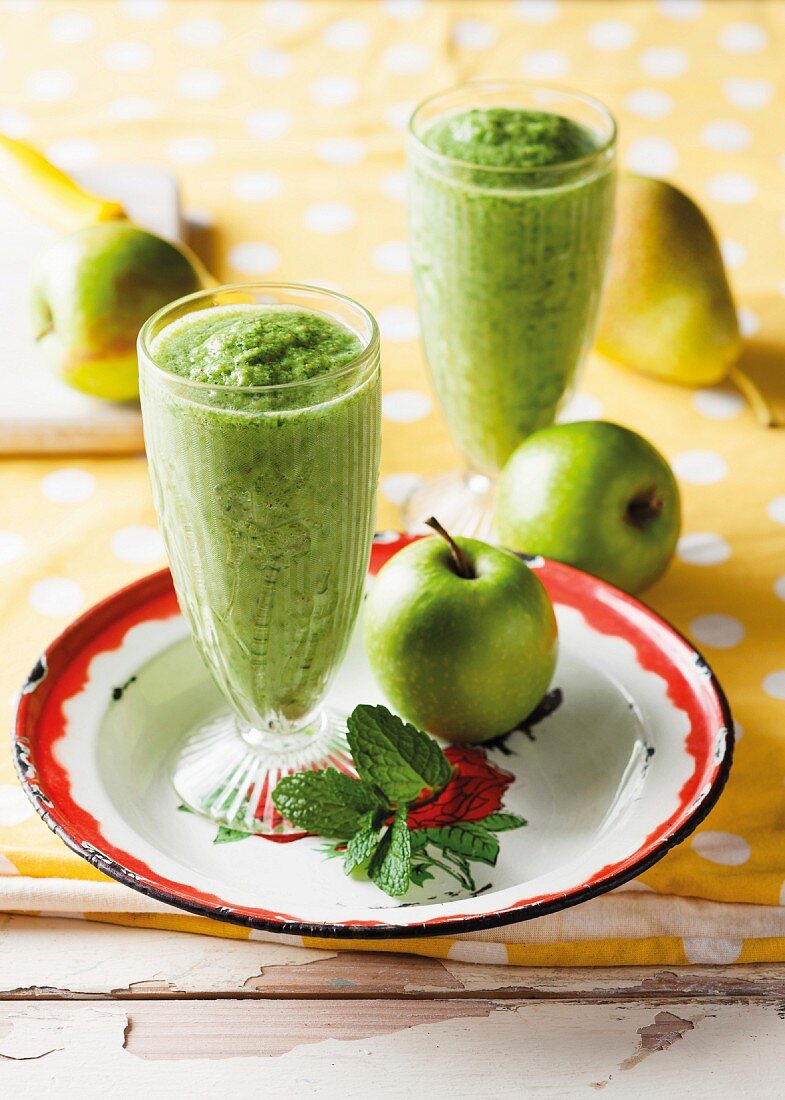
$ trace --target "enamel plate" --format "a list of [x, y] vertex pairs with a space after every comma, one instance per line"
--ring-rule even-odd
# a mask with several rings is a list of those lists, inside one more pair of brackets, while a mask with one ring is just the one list
[[[213, 918], [272, 931], [318, 936], [378, 938], [462, 932], [510, 923], [566, 908], [617, 886], [655, 863], [700, 823], [721, 793], [732, 758], [732, 723], [724, 695], [706, 662], [672, 627], [635, 599], [590, 576], [552, 561], [530, 560], [556, 605], [562, 645], [552, 688], [539, 708], [519, 729], [485, 746], [459, 746], [446, 750], [458, 773], [442, 795], [412, 815], [414, 881], [404, 899], [390, 899], [365, 879], [344, 876], [338, 847], [319, 837], [270, 838], [231, 833], [182, 809], [168, 778], [173, 753], [185, 730], [221, 706], [219, 695], [193, 648], [166, 570], [141, 580], [97, 605], [62, 634], [43, 655], [23, 689], [15, 719], [15, 760], [22, 784], [43, 819], [72, 849], [106, 874], [160, 901]], [[385, 702], [366, 664], [358, 629], [326, 701], [346, 714], [359, 703]], [[376, 536], [370, 575], [409, 540], [391, 533]]]

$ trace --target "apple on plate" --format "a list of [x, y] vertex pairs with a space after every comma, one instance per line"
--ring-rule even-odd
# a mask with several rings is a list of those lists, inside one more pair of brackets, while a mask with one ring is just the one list
[[94, 396], [114, 400], [129, 400], [138, 396], [138, 371], [136, 341], [140, 327], [149, 316], [170, 301], [201, 289], [203, 279], [191, 261], [175, 244], [129, 223], [117, 221], [94, 225], [59, 238], [38, 258], [32, 292], [32, 317], [35, 340], [58, 375], [74, 388]]
[[428, 521], [440, 535], [423, 538], [401, 550], [382, 567], [365, 604], [364, 641], [371, 667], [393, 708], [418, 727], [453, 742], [481, 742], [511, 730], [534, 710], [549, 687], [557, 658], [557, 626], [551, 602], [539, 578], [518, 555], [471, 538], [451, 538], [435, 520]]
[[516, 550], [557, 559], [587, 571], [633, 594], [645, 588], [661, 576], [674, 552], [680, 530], [680, 496], [677, 482], [665, 458], [645, 438], [618, 424], [600, 420], [554, 425], [532, 434], [514, 452], [500, 476], [495, 506], [496, 526], [501, 543]]

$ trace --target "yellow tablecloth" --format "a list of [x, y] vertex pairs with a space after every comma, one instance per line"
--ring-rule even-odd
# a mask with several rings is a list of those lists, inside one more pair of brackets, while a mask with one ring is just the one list
[[[472, 75], [499, 74], [563, 81], [608, 101], [620, 120], [622, 162], [639, 171], [672, 177], [697, 196], [719, 229], [749, 341], [747, 359], [755, 369], [773, 369], [785, 352], [785, 95], [785, 4], [772, 2], [534, 0], [222, 1], [128, 0], [63, 3], [7, 0], [0, 4], [0, 128], [40, 143], [66, 168], [113, 159], [165, 164], [180, 174], [197, 247], [218, 275], [230, 279], [267, 276], [332, 284], [370, 305], [382, 323], [385, 403], [380, 525], [395, 526], [400, 495], [417, 479], [457, 461], [424, 375], [407, 262], [403, 197], [403, 127], [413, 100]], [[730, 694], [741, 737], [728, 790], [698, 833], [643, 876], [640, 890], [616, 893], [564, 914], [476, 937], [384, 946], [463, 958], [547, 964], [724, 962], [785, 959], [785, 547], [785, 433], [762, 430], [732, 388], [687, 392], [592, 361], [577, 404], [578, 415], [603, 415], [630, 425], [651, 438], [673, 462], [685, 496], [685, 529], [678, 559], [647, 599], [703, 647]], [[0, 468], [0, 561], [4, 698], [10, 698], [40, 650], [81, 608], [163, 562], [142, 460], [5, 461]], [[33, 814], [4, 755], [0, 767], [0, 906], [246, 937], [248, 932], [169, 911], [103, 878], [65, 849]]]

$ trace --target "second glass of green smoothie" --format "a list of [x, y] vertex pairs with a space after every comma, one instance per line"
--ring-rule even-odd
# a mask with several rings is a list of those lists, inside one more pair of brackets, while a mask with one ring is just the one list
[[598, 101], [576, 92], [513, 81], [476, 80], [426, 99], [412, 114], [409, 137], [409, 233], [424, 349], [433, 384], [452, 434], [467, 463], [466, 469], [432, 480], [414, 492], [404, 507], [409, 529], [434, 512], [452, 531], [483, 536], [491, 530], [493, 479], [523, 438], [552, 422], [572, 391], [593, 337], [613, 223], [614, 171], [616, 127], [610, 112]]
[[139, 336], [141, 402], [154, 499], [179, 602], [197, 650], [227, 703], [193, 729], [173, 763], [173, 783], [185, 805], [235, 830], [277, 835], [291, 830], [275, 809], [270, 796], [282, 775], [318, 767], [350, 764], [343, 717], [323, 708], [324, 695], [347, 647], [363, 594], [373, 532], [380, 443], [380, 373], [378, 328], [371, 314], [351, 299], [313, 287], [281, 284], [242, 284], [203, 291], [167, 306], [146, 323]]

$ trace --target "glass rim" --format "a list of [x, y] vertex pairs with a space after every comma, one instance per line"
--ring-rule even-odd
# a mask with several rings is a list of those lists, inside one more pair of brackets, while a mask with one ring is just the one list
[[[311, 284], [279, 281], [248, 281], [222, 284], [205, 288], [174, 300], [159, 309], [146, 320], [139, 332], [137, 342], [139, 360], [147, 363], [161, 377], [198, 391], [207, 391], [223, 393], [262, 394], [309, 387], [344, 377], [378, 356], [380, 337], [378, 324], [374, 316], [366, 307], [347, 295]], [[306, 379], [252, 386], [238, 386], [192, 379], [167, 370], [156, 361], [150, 347], [150, 333], [157, 323], [171, 311], [192, 302], [226, 292], [247, 292], [251, 290], [259, 292], [276, 290], [304, 291], [344, 303], [359, 312], [369, 322], [370, 334], [368, 341], [352, 359], [335, 370]]]
[[[466, 80], [428, 96], [416, 105], [410, 116], [407, 128], [410, 138], [416, 143], [418, 150], [437, 163], [490, 175], [504, 174], [508, 176], [555, 173], [590, 164], [614, 148], [619, 133], [615, 117], [609, 108], [600, 100], [593, 96], [567, 86], [513, 78], [480, 78]], [[427, 146], [415, 129], [418, 117], [425, 108], [459, 90], [473, 88], [487, 90], [508, 88], [554, 92], [579, 101], [597, 110], [609, 123], [609, 134], [601, 146], [591, 152], [570, 160], [544, 166], [520, 166], [482, 165], [443, 154]]]

